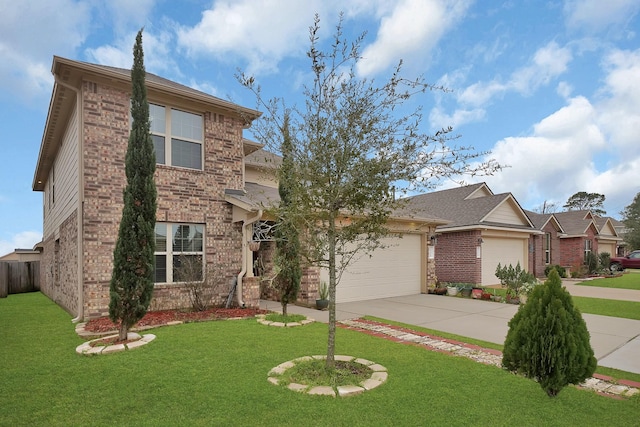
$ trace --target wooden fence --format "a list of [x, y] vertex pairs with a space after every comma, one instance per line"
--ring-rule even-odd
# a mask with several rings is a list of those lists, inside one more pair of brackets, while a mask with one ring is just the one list
[[40, 261], [30, 261], [26, 262], [10, 261], [0, 262], [0, 298], [4, 298], [11, 294], [40, 291]]

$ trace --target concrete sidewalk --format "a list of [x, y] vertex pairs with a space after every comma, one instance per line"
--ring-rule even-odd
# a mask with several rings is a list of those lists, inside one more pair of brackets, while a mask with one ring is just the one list
[[[499, 344], [504, 342], [508, 329], [508, 322], [517, 311], [518, 306], [494, 302], [425, 294], [407, 296], [337, 304], [336, 315], [338, 321], [357, 318], [367, 315], [478, 339]], [[640, 320], [634, 320], [587, 314], [583, 315], [591, 336], [591, 344], [600, 366], [606, 366], [629, 372], [640, 373]], [[321, 322], [328, 323], [328, 312], [291, 305], [287, 308], [290, 313], [302, 314]], [[280, 303], [273, 301], [261, 301], [261, 308], [277, 311], [281, 309]]]

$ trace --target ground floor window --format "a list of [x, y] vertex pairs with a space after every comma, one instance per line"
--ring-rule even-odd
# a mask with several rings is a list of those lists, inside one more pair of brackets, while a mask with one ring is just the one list
[[544, 242], [545, 248], [545, 264], [550, 264], [551, 262], [551, 233], [546, 233], [545, 236], [545, 244]]
[[589, 255], [592, 251], [592, 241], [588, 239], [587, 238], [584, 242], [584, 258], [585, 262], [586, 262]]
[[156, 249], [154, 279], [155, 283], [177, 283], [187, 280], [185, 270], [189, 270], [189, 280], [202, 280], [203, 274], [204, 244], [204, 224], [156, 223], [155, 230]]

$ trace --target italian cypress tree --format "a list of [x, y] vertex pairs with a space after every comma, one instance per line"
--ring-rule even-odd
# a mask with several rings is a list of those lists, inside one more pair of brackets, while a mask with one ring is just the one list
[[284, 118], [282, 130], [282, 138], [281, 150], [283, 157], [282, 167], [278, 170], [279, 176], [279, 183], [278, 188], [280, 197], [279, 216], [280, 220], [275, 230], [276, 252], [274, 262], [279, 271], [275, 279], [276, 288], [280, 293], [283, 315], [287, 316], [287, 304], [296, 300], [299, 289], [302, 273], [300, 265], [300, 246], [299, 235], [295, 223], [295, 210], [290, 208], [294, 202], [292, 199], [294, 187], [297, 183], [292, 155], [293, 146], [289, 129], [288, 113]]
[[109, 316], [113, 322], [120, 322], [119, 339], [124, 341], [130, 328], [145, 315], [153, 294], [154, 253], [155, 249], [156, 189], [154, 180], [155, 164], [155, 154], [150, 134], [149, 109], [146, 92], [142, 42], [142, 30], [139, 30], [133, 50], [134, 60], [131, 73], [132, 81], [131, 112], [132, 122], [125, 162], [125, 170], [127, 182], [124, 192], [124, 204], [114, 256], [114, 264], [110, 287], [110, 295]]
[[589, 341], [590, 337], [585, 323], [578, 309], [574, 306], [570, 295], [562, 286], [560, 276], [556, 270], [552, 269], [547, 280], [543, 285], [535, 287], [526, 304], [521, 307], [509, 323], [509, 329], [504, 346], [503, 359], [502, 363], [505, 368], [536, 380], [550, 397], [555, 397], [566, 385], [580, 383], [592, 375], [597, 363]]

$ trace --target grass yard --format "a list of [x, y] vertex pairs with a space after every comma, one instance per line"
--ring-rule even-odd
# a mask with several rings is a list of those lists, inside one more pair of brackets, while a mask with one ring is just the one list
[[618, 288], [625, 289], [640, 290], [640, 270], [627, 270], [621, 277], [601, 278], [579, 282], [576, 284], [583, 286], [590, 286], [610, 288]]
[[613, 300], [596, 298], [572, 296], [572, 298], [576, 307], [578, 307], [582, 313], [586, 313], [600, 315], [640, 320], [640, 302]]
[[327, 334], [326, 325], [317, 323], [295, 328], [272, 328], [247, 320], [194, 323], [154, 329], [157, 339], [150, 344], [132, 351], [92, 357], [77, 355], [74, 350], [82, 341], [74, 332], [70, 316], [40, 293], [10, 295], [0, 301], [0, 394], [2, 398], [0, 426], [88, 425], [99, 426], [135, 425], [140, 426], [184, 425], [319, 426], [444, 425], [449, 426], [552, 425], [636, 425], [640, 411], [640, 398], [616, 400], [571, 387], [564, 389], [556, 399], [550, 399], [536, 383], [493, 367], [408, 345], [403, 345], [349, 330], [337, 330], [337, 353], [367, 358], [388, 367], [390, 376], [387, 382], [374, 390], [347, 399], [299, 394], [267, 382], [267, 373], [274, 366], [296, 357], [324, 353]]
[[[640, 320], [640, 302], [603, 299], [584, 297], [571, 296], [575, 305], [583, 313]], [[506, 289], [498, 288], [489, 290], [496, 295], [506, 296]], [[487, 304], [497, 304], [494, 302], [486, 301]]]

